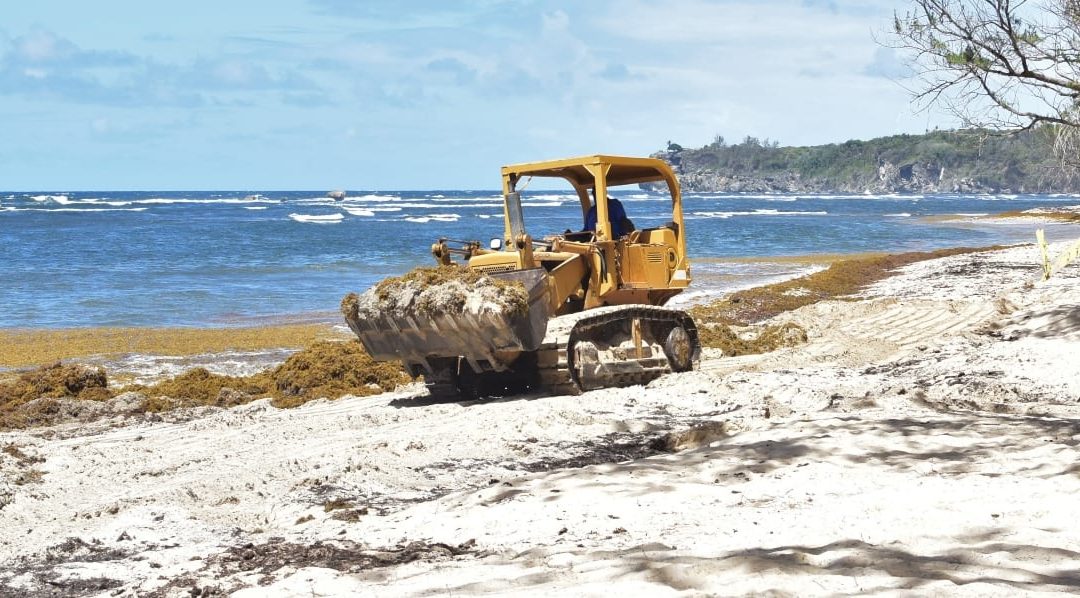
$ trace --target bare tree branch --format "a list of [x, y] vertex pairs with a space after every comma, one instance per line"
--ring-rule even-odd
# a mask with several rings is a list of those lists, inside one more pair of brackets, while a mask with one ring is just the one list
[[969, 126], [992, 129], [1028, 130], [1042, 126], [1052, 128], [1063, 165], [1080, 165], [1080, 0], [912, 0], [910, 9], [904, 14], [894, 13], [894, 30], [888, 45], [905, 53], [915, 69], [917, 82], [912, 92], [917, 103], [926, 108], [936, 105], [946, 107]]

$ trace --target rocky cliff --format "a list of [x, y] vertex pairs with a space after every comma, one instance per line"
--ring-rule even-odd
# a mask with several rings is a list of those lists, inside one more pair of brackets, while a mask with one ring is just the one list
[[749, 138], [737, 145], [726, 145], [722, 139], [703, 148], [689, 149], [669, 142], [667, 149], [653, 155], [671, 163], [686, 191], [716, 192], [898, 194], [911, 193], [1029, 193], [1080, 192], [1080, 179], [1075, 170], [1063, 169], [1053, 155], [1052, 142], [1048, 135], [1034, 131], [1005, 136], [973, 131], [939, 131], [923, 135], [906, 135], [810, 147], [782, 147], [775, 143]]

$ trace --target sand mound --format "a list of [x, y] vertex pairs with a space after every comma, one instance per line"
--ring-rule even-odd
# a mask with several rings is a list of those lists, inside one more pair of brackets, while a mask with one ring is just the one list
[[341, 307], [347, 321], [352, 322], [358, 319], [371, 319], [386, 315], [402, 318], [418, 314], [430, 317], [439, 314], [457, 314], [466, 313], [481, 314], [492, 313], [510, 315], [523, 313], [527, 309], [528, 296], [522, 283], [497, 279], [471, 269], [455, 266], [417, 268], [399, 277], [389, 277], [362, 294], [351, 293], [344, 298]]

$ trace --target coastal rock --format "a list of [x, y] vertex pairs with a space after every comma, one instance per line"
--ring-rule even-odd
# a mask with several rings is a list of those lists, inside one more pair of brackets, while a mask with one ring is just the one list
[[[900, 135], [870, 140], [806, 147], [782, 147], [778, 144], [749, 137], [740, 144], [726, 145], [721, 137], [712, 144], [699, 148], [686, 148], [670, 142], [665, 150], [652, 154], [671, 164], [685, 192], [773, 193], [911, 194], [958, 193], [966, 194], [1080, 192], [1080, 171], [1063, 167], [1055, 158], [1052, 146], [1036, 132], [1025, 132], [1012, 135], [975, 131], [935, 131], [922, 135]], [[641, 187], [655, 191], [667, 190], [663, 184], [649, 183]]]
[[[989, 193], [1010, 192], [1009, 188], [999, 188], [985, 184], [968, 177], [954, 179], [946, 176], [946, 169], [935, 162], [923, 163], [896, 164], [883, 160], [878, 167], [875, 177], [858, 178], [849, 182], [839, 182], [824, 178], [805, 178], [796, 172], [787, 172], [776, 175], [763, 176], [750, 174], [724, 173], [713, 170], [689, 171], [676, 167], [676, 173], [684, 191], [697, 192], [754, 193], [790, 193], [917, 194], [951, 192], [960, 193]], [[644, 188], [658, 191], [662, 188], [654, 184], [645, 184]]]

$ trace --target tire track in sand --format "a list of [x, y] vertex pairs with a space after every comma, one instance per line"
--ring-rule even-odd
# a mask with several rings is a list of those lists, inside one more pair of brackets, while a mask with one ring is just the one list
[[919, 346], [935, 346], [949, 336], [972, 330], [999, 313], [992, 301], [942, 301], [922, 300], [901, 302], [893, 298], [838, 305], [834, 302], [811, 306], [795, 311], [784, 319], [800, 324], [807, 329], [809, 340], [808, 344], [767, 354], [703, 359], [701, 370], [722, 374], [742, 370], [772, 370], [814, 365], [831, 364], [848, 366], [883, 362], [899, 357]]

